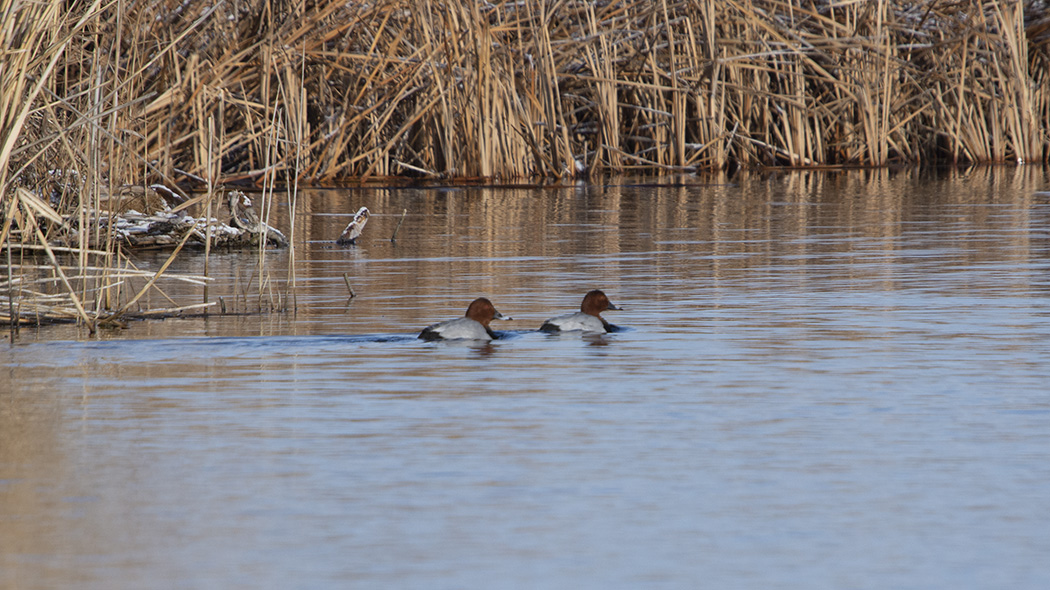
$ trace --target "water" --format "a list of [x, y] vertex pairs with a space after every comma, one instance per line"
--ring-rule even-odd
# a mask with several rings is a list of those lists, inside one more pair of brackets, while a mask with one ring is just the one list
[[[140, 322], [92, 337], [69, 326], [27, 330], [0, 355], [0, 588], [312, 588], [316, 587], [481, 588], [562, 587], [597, 588], [1044, 588], [1050, 586], [1050, 299], [1050, 183], [1043, 171], [1022, 168], [939, 175], [889, 172], [747, 175], [702, 184], [695, 178], [547, 189], [365, 190], [311, 193], [297, 232], [297, 313], [232, 315]], [[414, 336], [426, 324], [457, 316], [480, 294], [516, 320], [493, 325], [508, 337], [489, 344], [423, 343]], [[532, 332], [546, 317], [569, 311], [595, 286], [625, 309], [605, 316], [628, 330], [599, 337], [553, 336]], [[259, 294], [258, 262], [245, 253], [219, 253], [211, 260], [212, 294], [238, 313], [276, 300]], [[328, 243], [362, 203], [376, 212], [357, 248], [332, 248]], [[285, 290], [288, 254], [274, 253], [264, 263], [273, 293]], [[199, 302], [201, 292], [171, 283], [168, 294], [179, 303]], [[187, 256], [179, 271], [200, 272], [203, 260]], [[405, 207], [409, 212], [394, 244], [387, 240]], [[142, 255], [141, 266], [159, 267], [163, 255]]]

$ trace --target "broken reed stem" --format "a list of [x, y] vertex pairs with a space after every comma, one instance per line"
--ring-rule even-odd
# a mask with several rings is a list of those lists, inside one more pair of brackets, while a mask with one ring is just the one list
[[147, 282], [136, 294], [136, 295], [115, 312], [104, 318], [102, 321], [106, 322], [118, 320], [122, 316], [130, 310], [131, 306], [138, 302], [142, 297], [146, 295], [156, 282], [166, 271], [175, 260], [177, 256], [189, 239], [194, 233], [193, 228], [189, 228], [183, 237], [158, 271], [152, 275]]
[[19, 327], [18, 322], [14, 320], [18, 317], [15, 310], [15, 299], [14, 282], [12, 270], [12, 262], [10, 242], [10, 234], [7, 234], [7, 241], [6, 253], [7, 263], [8, 295], [10, 326], [12, 342], [19, 332]]
[[[302, 163], [302, 151], [304, 127], [305, 109], [307, 99], [305, 88], [300, 87], [297, 108], [293, 111], [295, 154], [294, 163], [295, 169], [292, 182], [292, 189], [288, 195], [289, 201], [288, 265], [287, 272], [288, 281], [287, 288], [289, 292], [293, 314], [297, 313], [297, 280], [295, 260], [295, 225], [297, 209], [299, 180]], [[301, 55], [300, 67], [305, 69], [305, 55]], [[300, 70], [300, 80], [304, 75], [304, 70]]]
[[216, 305], [215, 301], [208, 303], [193, 304], [169, 308], [165, 308], [146, 310], [139, 313], [140, 316], [149, 317], [147, 316], [169, 315], [178, 314], [185, 311], [197, 309], [203, 309], [206, 316], [209, 307]]
[[351, 286], [350, 280], [347, 273], [343, 273], [343, 277], [351, 299], [355, 297], [356, 295], [354, 291]]
[[74, 288], [69, 282], [61, 266], [49, 246], [46, 238], [40, 228], [34, 217], [30, 215], [26, 217], [29, 223], [33, 228], [38, 239], [43, 246], [47, 255], [53, 266], [54, 270], [60, 279], [76, 309], [78, 315], [88, 328], [90, 333], [96, 332], [96, 324], [87, 314]]
[[407, 213], [407, 208], [405, 208], [400, 218], [390, 239], [391, 242], [395, 242], [398, 233]]
[[265, 163], [269, 172], [263, 176], [263, 190], [261, 197], [259, 216], [263, 223], [263, 230], [259, 235], [258, 249], [259, 289], [259, 307], [261, 311], [264, 294], [269, 290], [269, 307], [272, 311], [275, 308], [272, 285], [270, 285], [270, 278], [265, 269], [265, 264], [268, 236], [269, 217], [275, 185], [277, 181], [275, 166], [278, 159], [278, 152], [280, 145], [280, 130], [278, 123], [281, 113], [279, 106], [275, 103], [272, 107], [266, 139]]
[[[212, 236], [212, 206], [214, 199], [214, 168], [212, 162], [214, 131], [214, 117], [208, 116], [208, 140], [206, 153], [207, 189], [205, 221], [206, 225], [205, 234], [205, 243], [204, 264], [203, 273], [206, 278], [209, 276], [209, 265]], [[203, 303], [207, 304], [209, 301], [208, 283], [206, 281], [203, 287]]]

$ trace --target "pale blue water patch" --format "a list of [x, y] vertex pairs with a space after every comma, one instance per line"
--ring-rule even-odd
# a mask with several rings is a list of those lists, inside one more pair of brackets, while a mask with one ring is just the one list
[[[123, 572], [162, 574], [176, 563], [198, 564], [178, 577], [185, 586], [238, 583], [276, 587], [307, 579], [320, 583], [350, 580], [365, 585], [397, 578], [404, 587], [473, 586], [512, 572], [507, 587], [558, 578], [589, 587], [645, 583], [681, 586], [691, 579], [742, 580], [746, 586], [809, 587], [933, 587], [1010, 582], [1034, 588], [1047, 579], [1037, 557], [1045, 550], [1050, 406], [1041, 369], [1030, 361], [1048, 354], [1046, 325], [1012, 339], [998, 314], [971, 315], [973, 334], [962, 333], [929, 305], [897, 299], [875, 314], [850, 314], [844, 298], [823, 297], [820, 317], [743, 316], [744, 309], [694, 321], [708, 330], [638, 329], [597, 338], [520, 333], [488, 345], [417, 342], [409, 335], [205, 339], [36, 345], [14, 349], [16, 361], [49, 372], [72, 366], [120, 378], [79, 377], [61, 387], [83, 403], [69, 415], [79, 441], [105, 437], [115, 457], [83, 456], [96, 495], [68, 503], [80, 515], [119, 507], [129, 525]], [[113, 582], [90, 562], [75, 561], [91, 580]], [[198, 368], [176, 377], [150, 377], [167, 366]], [[975, 312], [988, 302], [963, 300], [955, 304]], [[184, 543], [154, 538], [157, 527]], [[242, 543], [214, 545], [231, 534]], [[58, 363], [54, 348], [71, 353]]]
[[[734, 186], [655, 189], [632, 187], [536, 191], [516, 199], [471, 188], [439, 194], [357, 191], [348, 211], [363, 203], [378, 212], [368, 226], [379, 237], [342, 250], [311, 242], [301, 248], [299, 308], [295, 314], [220, 316], [137, 323], [90, 338], [57, 328], [0, 350], [0, 587], [347, 588], [1000, 588], [1043, 589], [1050, 581], [1050, 276], [1049, 209], [1029, 204], [1015, 186], [990, 183], [998, 197], [971, 207], [972, 183], [919, 181], [901, 175], [873, 183], [802, 177], [745, 177]], [[489, 343], [429, 343], [415, 339], [423, 325], [462, 315], [471, 298], [485, 294], [515, 321], [492, 324], [508, 337]], [[623, 311], [605, 312], [606, 319], [629, 329], [602, 337], [531, 332], [547, 317], [576, 310], [586, 289], [601, 287]], [[235, 259], [228, 269], [235, 293], [253, 294]], [[411, 209], [396, 245], [387, 240], [403, 208]], [[319, 218], [317, 232], [338, 233], [345, 219]]]

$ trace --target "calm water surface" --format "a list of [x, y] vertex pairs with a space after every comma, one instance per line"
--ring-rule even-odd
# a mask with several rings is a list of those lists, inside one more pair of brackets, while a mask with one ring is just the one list
[[[306, 213], [296, 219], [294, 313], [243, 314], [291, 302], [288, 252], [269, 252], [262, 267], [252, 253], [217, 253], [210, 260], [211, 298], [223, 297], [230, 315], [142, 322], [92, 337], [71, 326], [26, 330], [0, 353], [0, 588], [530, 588], [1046, 588], [1050, 586], [1050, 200], [1044, 170], [999, 169], [945, 175], [879, 172], [690, 178], [539, 189], [377, 189], [304, 193]], [[481, 294], [515, 320], [493, 325], [508, 337], [490, 344], [423, 343], [414, 336], [424, 325], [460, 315]], [[585, 290], [600, 287], [624, 310], [605, 314], [626, 331], [595, 338], [531, 333], [546, 317], [576, 309]], [[359, 246], [335, 249], [329, 243], [361, 204], [375, 213]], [[180, 304], [201, 301], [201, 291], [171, 283], [164, 288]], [[180, 260], [180, 272], [202, 272], [202, 255]], [[141, 255], [136, 263], [156, 269], [163, 255]], [[389, 241], [403, 209], [408, 212], [395, 244]]]

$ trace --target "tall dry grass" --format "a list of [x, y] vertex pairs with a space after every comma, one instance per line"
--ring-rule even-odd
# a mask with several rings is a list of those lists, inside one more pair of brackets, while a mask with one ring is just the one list
[[[16, 177], [29, 184], [57, 166], [56, 150], [77, 170], [96, 169], [107, 182], [205, 182], [209, 160], [222, 160], [217, 182], [261, 181], [268, 172], [287, 182], [294, 168], [305, 182], [335, 183], [350, 178], [396, 175], [524, 178], [629, 169], [721, 168], [730, 165], [883, 165], [890, 163], [1048, 161], [1050, 23], [1042, 1], [960, 2], [841, 2], [786, 0], [625, 0], [612, 2], [523, 0], [496, 3], [388, 0], [366, 3], [336, 1], [187, 3], [174, 0], [71, 3], [71, 10], [3, 0], [4, 22], [18, 22], [58, 59], [49, 69], [48, 60], [4, 46], [4, 98], [31, 106], [21, 125], [5, 110], [5, 184]], [[209, 117], [218, 122], [223, 140], [206, 155]], [[25, 146], [78, 123], [80, 129], [58, 141]], [[267, 158], [275, 125], [281, 158]], [[101, 142], [103, 150], [86, 151], [90, 141]], [[27, 173], [15, 171], [35, 157]]]

